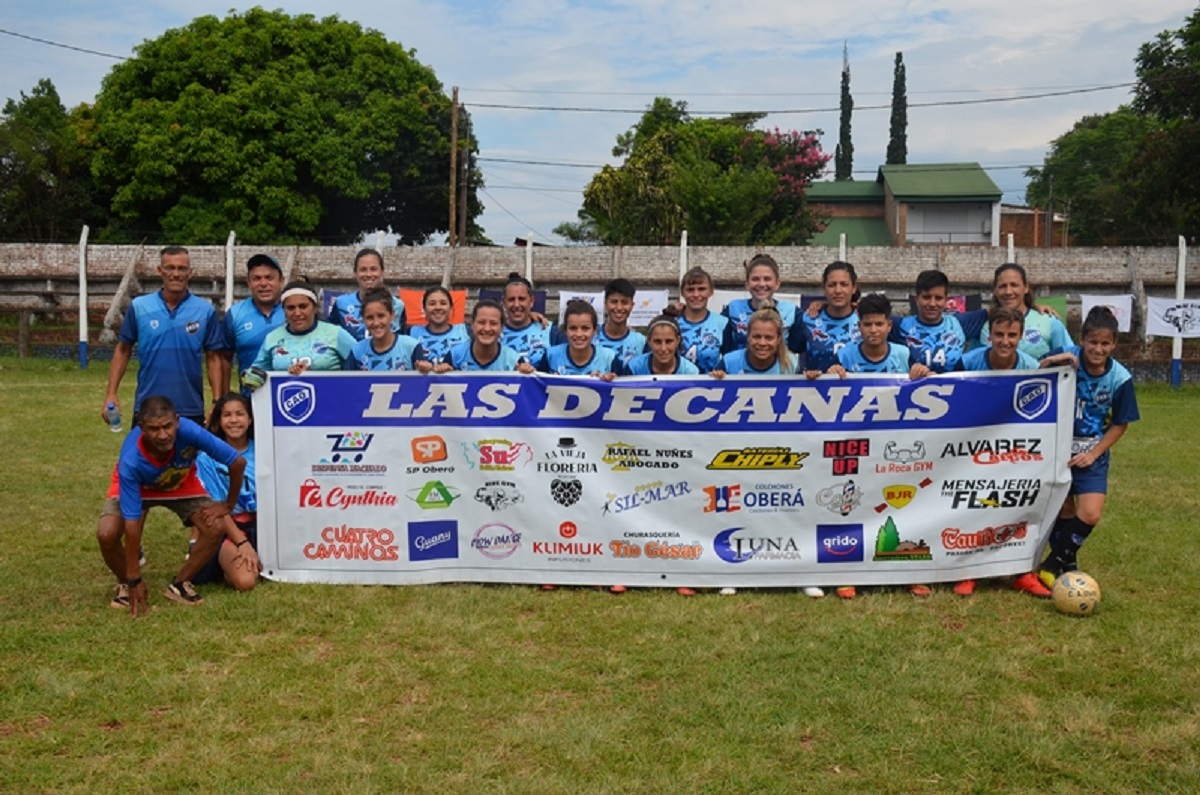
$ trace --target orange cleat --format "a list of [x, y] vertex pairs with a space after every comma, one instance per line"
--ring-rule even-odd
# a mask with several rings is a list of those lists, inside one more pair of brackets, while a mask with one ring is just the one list
[[838, 587], [835, 592], [838, 597], [845, 600], [853, 600], [856, 596], [856, 590], [854, 586], [844, 586], [842, 587]]
[[964, 597], [972, 596], [976, 587], [976, 580], [968, 579], [956, 583], [953, 587], [953, 592], [958, 595]]
[[1038, 598], [1047, 599], [1051, 597], [1052, 593], [1042, 582], [1036, 574], [1031, 572], [1022, 575], [1014, 579], [1012, 583], [1013, 588], [1016, 590]]
[[927, 598], [932, 594], [932, 590], [928, 585], [920, 584], [914, 584], [907, 587], [909, 591], [914, 597], [921, 598]]

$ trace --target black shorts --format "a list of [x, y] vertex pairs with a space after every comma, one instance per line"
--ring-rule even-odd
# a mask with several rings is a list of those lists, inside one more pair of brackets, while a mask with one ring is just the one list
[[[197, 585], [215, 582], [221, 583], [225, 581], [223, 572], [220, 566], [219, 557], [221, 547], [226, 543], [233, 543], [226, 537], [222, 541], [203, 568], [192, 578], [192, 584]], [[236, 525], [245, 533], [252, 547], [257, 551], [257, 537], [256, 520], [242, 521], [234, 520]]]

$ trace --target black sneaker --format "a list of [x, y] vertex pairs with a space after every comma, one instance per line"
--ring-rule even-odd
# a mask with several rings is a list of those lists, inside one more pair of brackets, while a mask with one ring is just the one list
[[166, 597], [174, 601], [190, 606], [196, 606], [203, 603], [203, 598], [198, 594], [190, 581], [185, 581], [177, 583], [173, 582], [167, 588], [164, 593]]
[[110, 607], [116, 609], [128, 609], [130, 604], [129, 595], [129, 586], [125, 583], [118, 583], [116, 594], [110, 603]]

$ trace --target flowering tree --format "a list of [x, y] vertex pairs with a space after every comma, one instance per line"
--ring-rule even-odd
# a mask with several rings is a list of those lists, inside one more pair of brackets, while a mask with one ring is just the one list
[[690, 241], [698, 245], [776, 245], [805, 243], [819, 226], [804, 202], [807, 188], [822, 172], [829, 158], [821, 151], [816, 132], [763, 131], [752, 128], [762, 115], [742, 114], [713, 119], [695, 119], [686, 114], [686, 104], [659, 97], [635, 127], [620, 136], [613, 153], [626, 159], [619, 167], [605, 166], [584, 190], [584, 204], [577, 223], [562, 224], [554, 231], [573, 240], [611, 245], [656, 245], [677, 243], [680, 232], [687, 228]]

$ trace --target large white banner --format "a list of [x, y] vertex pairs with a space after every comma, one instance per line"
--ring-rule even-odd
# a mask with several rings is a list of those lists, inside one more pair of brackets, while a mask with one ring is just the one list
[[260, 554], [268, 577], [281, 581], [396, 584], [459, 581], [656, 586], [790, 586], [930, 582], [1021, 573], [1032, 568], [1069, 484], [1074, 372], [1065, 370], [950, 375], [916, 381], [890, 376], [839, 379], [733, 378], [587, 379], [509, 374], [314, 374], [296, 377], [274, 375], [256, 395]]
[[1149, 297], [1147, 301], [1147, 334], [1157, 336], [1192, 338], [1200, 337], [1200, 300], [1159, 298]]

